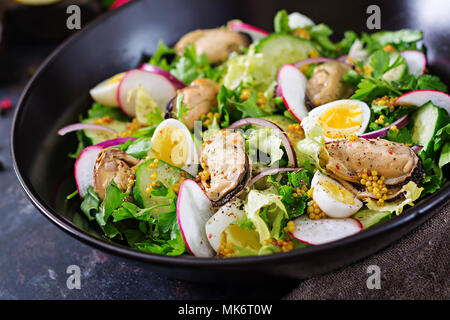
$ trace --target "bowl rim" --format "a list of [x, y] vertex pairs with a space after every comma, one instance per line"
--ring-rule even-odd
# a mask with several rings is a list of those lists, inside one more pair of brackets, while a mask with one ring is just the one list
[[[19, 98], [12, 122], [10, 134], [10, 150], [14, 171], [25, 194], [42, 214], [59, 228], [75, 238], [98, 249], [104, 250], [110, 253], [125, 257], [161, 265], [178, 267], [243, 266], [267, 265], [276, 262], [281, 263], [300, 259], [311, 254], [317, 254], [331, 250], [344, 247], [363, 240], [376, 237], [417, 219], [420, 215], [428, 213], [427, 219], [433, 215], [428, 212], [445, 205], [446, 201], [450, 194], [450, 182], [446, 183], [440, 190], [428, 196], [413, 207], [407, 208], [401, 215], [393, 217], [384, 223], [377, 225], [346, 238], [322, 245], [308, 247], [283, 253], [277, 253], [260, 256], [250, 256], [221, 259], [216, 257], [210, 258], [202, 258], [190, 256], [170, 256], [155, 254], [134, 249], [112, 242], [98, 238], [74, 225], [71, 221], [46, 204], [36, 191], [27, 177], [23, 175], [17, 161], [15, 137], [18, 130], [18, 122], [23, 114], [27, 100], [31, 93], [34, 85], [49, 64], [80, 37], [106, 20], [131, 6], [136, 5], [143, 1], [139, 0], [130, 2], [114, 10], [102, 14], [57, 46], [41, 64], [24, 88]], [[382, 247], [388, 246], [395, 240], [391, 240]]]

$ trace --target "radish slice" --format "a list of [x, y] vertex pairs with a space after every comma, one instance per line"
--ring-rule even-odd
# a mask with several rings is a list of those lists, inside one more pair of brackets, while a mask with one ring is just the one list
[[228, 129], [236, 129], [250, 124], [257, 125], [265, 127], [272, 128], [278, 131], [281, 139], [286, 151], [288, 159], [289, 165], [296, 168], [297, 164], [296, 154], [294, 148], [294, 147], [291, 141], [281, 128], [273, 122], [264, 119], [256, 118], [245, 118], [235, 122], [228, 127]]
[[248, 24], [235, 20], [229, 22], [228, 26], [231, 31], [240, 32], [249, 35], [253, 42], [254, 42], [263, 38], [269, 35], [269, 32], [263, 30]]
[[166, 78], [174, 85], [176, 89], [182, 89], [187, 86], [180, 80], [174, 76], [169, 72], [159, 67], [152, 65], [148, 63], [143, 63], [139, 68], [139, 69], [161, 75], [162, 76]]
[[99, 153], [104, 149], [109, 147], [121, 145], [122, 144], [129, 140], [133, 140], [136, 138], [131, 138], [121, 138], [109, 140], [102, 142], [98, 144], [86, 147], [80, 154], [75, 163], [74, 170], [74, 174], [78, 191], [80, 197], [84, 197], [87, 192], [88, 187], [94, 185], [94, 169], [97, 158]]
[[[317, 57], [319, 58], [314, 58], [302, 60], [294, 64], [295, 67], [299, 68], [305, 65], [311, 64], [314, 63], [318, 63], [332, 61], [337, 61], [342, 63], [347, 64], [346, 61], [342, 61], [329, 58], [321, 57]], [[277, 86], [275, 96], [281, 96], [281, 93], [280, 86]]]
[[64, 127], [60, 129], [57, 133], [62, 136], [63, 136], [68, 133], [75, 131], [84, 130], [92, 130], [107, 131], [111, 133], [117, 133], [116, 131], [112, 129], [105, 126], [89, 123], [76, 123]]
[[417, 77], [417, 76], [425, 73], [426, 65], [426, 59], [425, 54], [421, 52], [416, 50], [408, 50], [400, 52], [400, 54], [406, 61], [408, 68], [409, 73]]
[[450, 115], [450, 95], [441, 91], [435, 90], [426, 89], [422, 90], [417, 90], [406, 93], [396, 99], [395, 102], [396, 105], [409, 106], [421, 106], [430, 101], [435, 105], [439, 107], [444, 108]]
[[179, 190], [177, 204], [177, 219], [185, 243], [187, 248], [192, 255], [198, 257], [212, 257], [216, 255], [208, 240], [205, 229], [206, 223], [213, 213], [212, 203], [208, 198], [201, 187], [193, 180], [187, 179], [182, 182]]
[[362, 224], [357, 220], [352, 218], [340, 219], [328, 219], [312, 220], [305, 216], [302, 216], [293, 220], [296, 228], [292, 235], [299, 241], [312, 245], [319, 245], [331, 242], [356, 234], [362, 230]]
[[247, 187], [249, 187], [265, 176], [274, 175], [281, 172], [289, 172], [296, 171], [301, 169], [303, 168], [271, 168], [273, 169], [268, 169], [264, 170], [250, 180], [250, 181], [247, 185]]
[[148, 92], [161, 110], [164, 110], [167, 104], [176, 94], [176, 87], [165, 77], [155, 73], [137, 69], [134, 69], [126, 73], [119, 85], [118, 92], [117, 91], [118, 97], [119, 105], [124, 112], [131, 117], [136, 117], [135, 104], [135, 96], [128, 97], [131, 90], [141, 87]]
[[405, 115], [398, 120], [394, 122], [388, 126], [384, 128], [374, 131], [362, 134], [359, 137], [368, 139], [381, 137], [385, 137], [387, 134], [390, 128], [395, 125], [398, 129], [400, 129], [404, 127], [409, 121], [409, 115]]
[[86, 195], [88, 187], [94, 185], [94, 169], [96, 161], [98, 154], [104, 149], [102, 146], [94, 145], [88, 147], [83, 150], [77, 159], [75, 163], [75, 167], [74, 172], [76, 183], [79, 195], [83, 197]]
[[307, 116], [308, 110], [305, 104], [305, 96], [307, 84], [307, 79], [300, 70], [293, 65], [287, 64], [282, 66], [278, 73], [277, 79], [281, 97], [282, 97], [284, 103], [291, 114], [300, 122], [303, 118]]

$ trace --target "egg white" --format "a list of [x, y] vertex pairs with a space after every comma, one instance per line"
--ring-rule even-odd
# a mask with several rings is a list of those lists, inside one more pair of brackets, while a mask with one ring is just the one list
[[[117, 96], [117, 92], [120, 82], [120, 80], [123, 76], [123, 74], [118, 74], [101, 82], [94, 87], [89, 92], [93, 100], [101, 104], [106, 106], [115, 107], [119, 106]], [[112, 81], [116, 76], [117, 80]]]
[[[328, 217], [335, 218], [347, 218], [351, 216], [359, 210], [363, 205], [361, 201], [355, 197], [348, 191], [338, 182], [331, 178], [323, 174], [319, 171], [317, 171], [314, 176], [311, 183], [311, 187], [314, 188], [313, 195], [313, 200], [315, 201], [322, 211], [324, 211]], [[330, 194], [331, 190], [327, 189], [323, 184], [325, 180], [335, 185], [336, 187], [346, 191], [352, 196], [353, 200], [352, 204], [342, 202], [337, 200]]]
[[[350, 134], [360, 135], [364, 133], [370, 120], [370, 109], [367, 104], [361, 101], [357, 100], [344, 99], [342, 100], [337, 100], [317, 107], [310, 111], [307, 116], [302, 120], [301, 124], [305, 132], [308, 133], [315, 125], [320, 125], [319, 120], [320, 118], [325, 112], [338, 106], [346, 105], [350, 106], [357, 105], [361, 111], [362, 115], [362, 120], [359, 129]], [[324, 135], [326, 141], [331, 141], [336, 139], [331, 138]], [[334, 129], [337, 131], [340, 129]]]
[[220, 246], [221, 238], [223, 232], [229, 225], [245, 216], [245, 210], [238, 209], [243, 206], [243, 202], [240, 198], [236, 198], [223, 206], [206, 222], [205, 227], [207, 237], [209, 242], [213, 248], [217, 252]]
[[189, 130], [183, 123], [178, 120], [174, 119], [166, 119], [159, 124], [156, 128], [152, 138], [152, 145], [158, 134], [163, 128], [170, 127], [174, 127], [180, 130], [184, 135], [186, 140], [185, 140], [188, 145], [188, 153], [185, 164], [181, 168], [189, 173], [193, 176], [196, 176], [198, 171], [198, 153], [195, 146], [193, 139]]

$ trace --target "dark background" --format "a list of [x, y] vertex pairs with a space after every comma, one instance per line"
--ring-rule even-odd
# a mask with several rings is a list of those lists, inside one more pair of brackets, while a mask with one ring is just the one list
[[[3, 168], [0, 173], [0, 299], [212, 299], [247, 298], [280, 298], [296, 287], [299, 282], [273, 280], [269, 283], [261, 278], [261, 285], [241, 285], [225, 286], [194, 284], [165, 278], [151, 271], [146, 264], [111, 255], [87, 246], [58, 229], [34, 208], [21, 189], [13, 171], [9, 148], [9, 133], [14, 109], [0, 117], [0, 160]], [[0, 0], [0, 16], [3, 12], [3, 35], [0, 45], [0, 100], [8, 98], [15, 104], [28, 80], [38, 66], [64, 38], [73, 33], [65, 28], [65, 9], [68, 3], [78, 3], [82, 8], [82, 26], [105, 10], [101, 2], [89, 1], [66, 1], [59, 5], [33, 8], [10, 4], [11, 0]], [[324, 9], [336, 12], [334, 19], [324, 22], [336, 31], [338, 39], [344, 30], [339, 29], [339, 10], [351, 10], [355, 12], [352, 23], [354, 30], [364, 30], [367, 5], [374, 3], [380, 5], [382, 13], [382, 29], [389, 29], [392, 22], [397, 20], [418, 22], [426, 28], [448, 27], [449, 22], [445, 22], [448, 6], [442, 6], [446, 1], [426, 1], [430, 6], [424, 6], [419, 16], [408, 16], [400, 9], [395, 17], [383, 17], [383, 8], [395, 9], [397, 1], [354, 1], [354, 6], [350, 8], [340, 6], [339, 1], [296, 1], [309, 4], [301, 12], [312, 17], [316, 23], [321, 22], [319, 12]], [[258, 9], [274, 12], [281, 7], [276, 1], [250, 1], [240, 1], [240, 18], [245, 20], [245, 14], [257, 14]], [[66, 285], [66, 268], [74, 264], [81, 268], [81, 290], [69, 290]], [[271, 30], [273, 21], [261, 20], [256, 26]], [[425, 41], [437, 42], [425, 29]], [[435, 46], [428, 54], [431, 59], [439, 48]], [[425, 3], [413, 0], [407, 2], [412, 6]], [[443, 45], [448, 46], [448, 32], [447, 38], [441, 39]], [[442, 61], [444, 67], [448, 68], [448, 61]]]

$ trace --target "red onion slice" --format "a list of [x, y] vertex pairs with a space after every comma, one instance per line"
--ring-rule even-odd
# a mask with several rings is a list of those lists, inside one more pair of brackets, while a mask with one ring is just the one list
[[349, 61], [348, 60], [348, 55], [345, 55], [338, 57], [336, 60], [343, 63], [350, 65]]
[[297, 161], [296, 156], [292, 142], [280, 127], [274, 123], [270, 121], [264, 119], [254, 118], [245, 118], [235, 122], [228, 127], [228, 129], [236, 129], [248, 125], [252, 124], [275, 129], [280, 133], [280, 137], [285, 148], [288, 158], [289, 165], [292, 167], [297, 167]]
[[100, 146], [104, 148], [106, 148], [114, 146], [118, 146], [123, 144], [129, 140], [134, 140], [137, 138], [131, 137], [120, 137], [122, 138], [118, 138], [104, 141], [97, 144], [94, 146]]
[[60, 129], [57, 133], [62, 136], [70, 132], [82, 130], [93, 130], [106, 131], [111, 133], [113, 134], [118, 132], [110, 128], [104, 126], [91, 123], [76, 123], [64, 127]]
[[409, 121], [409, 115], [407, 114], [399, 119], [388, 126], [384, 128], [374, 131], [370, 132], [360, 135], [360, 138], [364, 138], [368, 139], [372, 138], [385, 137], [387, 134], [390, 128], [395, 125], [398, 129], [400, 129], [404, 127]]
[[262, 178], [266, 176], [273, 175], [282, 172], [289, 172], [296, 171], [303, 168], [300, 167], [296, 168], [289, 167], [291, 168], [273, 168], [264, 170], [257, 175], [251, 179], [247, 185], [247, 187], [249, 187], [255, 183], [257, 181]]
[[423, 148], [424, 147], [420, 145], [416, 145], [411, 147], [416, 153], [420, 152]]
[[337, 61], [334, 59], [323, 57], [317, 57], [319, 58], [314, 58], [302, 60], [294, 64], [295, 67], [299, 68], [305, 65], [311, 64], [314, 63], [318, 63], [332, 61]]

